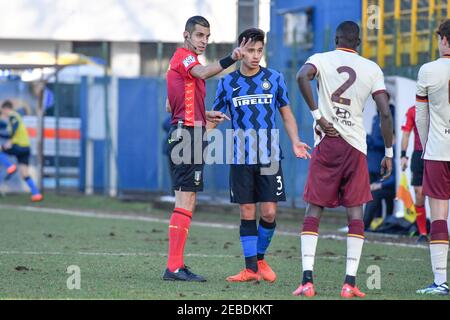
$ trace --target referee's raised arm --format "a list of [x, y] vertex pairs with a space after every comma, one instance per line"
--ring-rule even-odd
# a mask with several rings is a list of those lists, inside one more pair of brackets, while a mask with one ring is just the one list
[[[200, 64], [193, 67], [190, 72], [193, 77], [205, 80], [214, 76], [218, 74], [232, 65], [239, 60], [243, 58], [245, 49], [251, 41], [251, 39], [246, 40], [245, 37], [238, 47], [235, 48], [231, 54], [211, 64], [204, 66]], [[205, 48], [201, 44], [205, 42], [198, 41], [201, 43], [199, 47], [195, 46], [193, 41], [191, 39], [193, 38], [185, 34], [185, 43], [190, 49], [195, 51], [199, 48]], [[200, 33], [199, 37], [205, 37], [204, 33]], [[207, 35], [205, 40], [207, 43], [209, 35]]]

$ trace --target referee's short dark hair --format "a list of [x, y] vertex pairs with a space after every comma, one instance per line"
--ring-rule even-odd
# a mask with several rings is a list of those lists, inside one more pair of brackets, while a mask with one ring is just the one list
[[191, 34], [195, 29], [195, 25], [199, 25], [208, 28], [210, 28], [210, 25], [208, 21], [204, 17], [200, 16], [193, 16], [187, 20], [185, 27], [185, 31], [189, 32]]
[[11, 101], [9, 100], [7, 100], [3, 102], [1, 106], [1, 109], [7, 108], [9, 109], [13, 109], [13, 105]]
[[450, 19], [446, 19], [446, 20], [442, 22], [438, 28], [437, 32], [440, 36], [442, 38], [446, 37], [450, 45]]
[[261, 41], [264, 45], [265, 33], [261, 29], [255, 28], [250, 28], [245, 30], [239, 35], [238, 40], [238, 46], [242, 41], [244, 37], [246, 40], [247, 41], [250, 37], [252, 40], [252, 42], [256, 42]]

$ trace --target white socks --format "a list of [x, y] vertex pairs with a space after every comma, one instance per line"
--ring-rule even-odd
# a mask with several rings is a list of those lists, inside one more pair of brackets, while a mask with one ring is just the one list
[[447, 244], [442, 244], [438, 243], [436, 244], [430, 243], [430, 252], [432, 265], [432, 269], [434, 274], [434, 284], [440, 285], [447, 282], [447, 260], [449, 245]]
[[303, 232], [301, 236], [301, 245], [302, 259], [302, 263], [303, 271], [313, 271], [314, 266], [315, 256], [318, 239], [318, 233], [314, 234], [313, 232]]
[[364, 237], [358, 237], [355, 235], [347, 235], [347, 256], [346, 271], [346, 275], [352, 276], [356, 276], [362, 252], [364, 241]]

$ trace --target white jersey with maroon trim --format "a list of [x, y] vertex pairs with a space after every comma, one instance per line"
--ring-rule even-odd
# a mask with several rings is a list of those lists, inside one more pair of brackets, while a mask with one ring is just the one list
[[427, 160], [446, 161], [450, 161], [450, 54], [431, 62], [423, 65], [420, 69], [418, 76], [416, 99], [416, 124], [424, 150], [423, 158]]
[[[344, 48], [339, 48], [333, 51], [323, 53], [315, 54], [308, 59], [306, 63], [314, 66], [316, 70], [316, 78], [318, 81], [318, 107], [323, 117], [333, 124], [334, 128], [338, 131], [342, 138], [355, 148], [365, 154], [367, 154], [366, 136], [366, 131], [363, 124], [363, 112], [366, 102], [370, 95], [386, 92], [383, 73], [379, 66], [374, 62], [359, 56], [356, 51]], [[314, 123], [315, 146], [317, 146], [324, 136], [319, 126]]]

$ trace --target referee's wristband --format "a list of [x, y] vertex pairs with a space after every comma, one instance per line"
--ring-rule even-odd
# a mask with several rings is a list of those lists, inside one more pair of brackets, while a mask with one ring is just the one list
[[406, 152], [407, 151], [403, 150], [401, 152], [401, 158], [406, 157], [404, 158], [408, 158], [406, 154]]
[[314, 109], [316, 110], [311, 111], [312, 117], [313, 115], [314, 120], [318, 121], [319, 120], [322, 118], [321, 111], [320, 113], [319, 109]]
[[228, 56], [219, 60], [219, 63], [223, 69], [226, 69], [232, 65], [237, 61], [233, 59], [232, 59], [231, 55]]
[[389, 158], [393, 158], [394, 154], [393, 148], [391, 147], [389, 148], [385, 148], [385, 156]]

